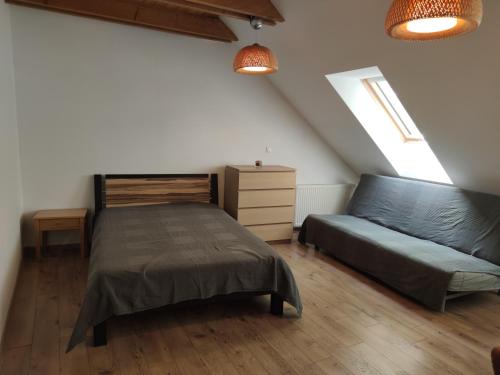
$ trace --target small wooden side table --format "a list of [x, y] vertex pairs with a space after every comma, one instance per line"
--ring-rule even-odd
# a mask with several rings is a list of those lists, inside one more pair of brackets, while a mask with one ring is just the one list
[[80, 252], [83, 259], [86, 255], [86, 248], [87, 244], [86, 231], [86, 220], [88, 209], [73, 209], [45, 210], [39, 211], [33, 216], [35, 234], [36, 248], [36, 255], [39, 260], [42, 255], [42, 247], [46, 246], [46, 232], [50, 231], [73, 230], [79, 230], [80, 234]]

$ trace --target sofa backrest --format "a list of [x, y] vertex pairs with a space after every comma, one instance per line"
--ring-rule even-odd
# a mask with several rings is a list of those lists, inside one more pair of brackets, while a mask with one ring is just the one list
[[412, 236], [434, 242], [500, 265], [500, 197], [493, 195], [469, 191], [452, 186], [401, 178], [370, 175], [362, 175], [360, 182], [347, 208], [347, 213]]

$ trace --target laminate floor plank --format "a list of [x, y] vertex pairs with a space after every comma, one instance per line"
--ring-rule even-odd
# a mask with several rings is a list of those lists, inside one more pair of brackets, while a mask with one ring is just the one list
[[166, 345], [171, 355], [175, 362], [175, 371], [185, 375], [211, 374], [210, 370], [201, 359], [189, 337], [179, 322], [175, 318], [172, 313], [168, 312], [164, 316], [158, 317], [157, 323], [161, 330], [163, 341]]
[[60, 370], [61, 362], [59, 344], [59, 324], [58, 305], [59, 301], [57, 296], [52, 296], [50, 293], [37, 296], [37, 310], [35, 323], [31, 356], [31, 367], [30, 374], [36, 375], [59, 374]]
[[254, 375], [270, 374], [261, 363], [248, 348], [248, 343], [242, 333], [235, 330], [232, 324], [232, 318], [226, 316], [218, 319], [212, 319], [207, 323], [213, 332], [224, 351], [229, 353], [229, 359], [239, 373], [246, 375]]
[[284, 337], [285, 337], [294, 345], [313, 363], [330, 357], [330, 351], [322, 345], [309, 334], [286, 319], [276, 318], [269, 318], [269, 322], [279, 329]]
[[3, 349], [10, 349], [24, 346], [31, 345], [33, 340], [33, 332], [35, 319], [38, 281], [38, 275], [39, 271], [37, 262], [31, 259], [27, 259], [22, 261], [19, 272], [17, 285], [13, 296], [8, 319], [6, 323], [3, 341]]
[[332, 357], [328, 357], [319, 361], [315, 364], [316, 366], [311, 369], [315, 375], [315, 371], [319, 371], [318, 374], [335, 375], [356, 375], [340, 363], [336, 358]]
[[89, 364], [89, 370], [92, 375], [120, 375], [121, 373], [113, 355], [111, 344], [106, 345], [108, 346], [94, 347], [92, 345], [92, 340], [90, 339], [86, 345], [88, 354]]
[[38, 267], [39, 272], [38, 279], [38, 289], [37, 294], [38, 296], [45, 295], [49, 297], [53, 297], [58, 295], [59, 290], [58, 279], [58, 268], [60, 261], [63, 262], [66, 260], [55, 256], [50, 256], [40, 259]]
[[247, 348], [260, 363], [267, 372], [271, 374], [283, 374], [298, 375], [297, 371], [292, 366], [286, 358], [284, 353], [278, 351], [265, 340], [261, 333], [249, 324], [245, 316], [241, 315], [242, 316], [231, 318], [233, 319], [232, 324], [235, 331], [237, 331], [245, 342]]
[[295, 372], [302, 373], [306, 367], [311, 365], [313, 361], [294, 343], [289, 336], [284, 334], [267, 319], [261, 315], [243, 315], [252, 328], [254, 332], [258, 333], [290, 366]]
[[189, 338], [199, 357], [212, 374], [231, 375], [238, 375], [239, 373], [237, 369], [230, 360], [229, 356], [230, 354], [224, 351], [213, 332], [208, 325], [204, 323], [203, 314], [194, 314], [189, 311], [186, 313], [181, 313], [177, 314], [177, 319], [181, 324], [184, 330]]
[[87, 347], [84, 345], [80, 345], [73, 350], [69, 353], [65, 353], [67, 343], [69, 339], [69, 336], [61, 336], [59, 345], [60, 351], [60, 375], [89, 375], [90, 371], [89, 360], [87, 352]]
[[89, 260], [82, 260], [76, 251], [49, 252], [40, 262], [28, 259], [23, 260], [5, 331], [0, 366], [1, 375], [198, 375], [226, 374], [235, 375], [326, 375], [331, 374], [470, 375], [491, 373], [489, 354], [491, 347], [500, 344], [500, 295], [485, 293], [449, 301], [446, 313], [433, 312], [325, 254], [294, 242], [273, 246], [289, 264], [296, 278], [304, 305], [303, 317], [298, 318], [293, 308], [285, 303], [284, 317], [269, 315], [269, 296], [259, 297], [239, 301], [213, 302], [204, 305], [163, 309], [111, 319], [108, 323], [108, 346], [93, 347], [90, 329], [87, 341], [66, 355], [65, 349], [85, 293]]
[[6, 350], [2, 354], [1, 370], [0, 373], [3, 375], [28, 375], [30, 372], [30, 364], [31, 346], [25, 346]]

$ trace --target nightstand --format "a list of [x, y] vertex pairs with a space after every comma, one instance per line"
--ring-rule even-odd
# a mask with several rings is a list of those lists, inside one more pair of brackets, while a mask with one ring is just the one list
[[36, 257], [40, 260], [42, 253], [42, 247], [45, 247], [46, 243], [46, 232], [51, 231], [74, 230], [78, 230], [80, 233], [80, 252], [83, 259], [86, 255], [86, 219], [88, 211], [87, 209], [62, 209], [60, 210], [43, 210], [36, 213], [33, 218], [35, 234], [36, 250]]

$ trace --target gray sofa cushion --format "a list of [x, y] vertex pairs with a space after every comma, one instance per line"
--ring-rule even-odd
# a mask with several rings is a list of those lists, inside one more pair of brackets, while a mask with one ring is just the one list
[[398, 178], [368, 175], [363, 175], [347, 209], [348, 214], [374, 222], [383, 226], [421, 239], [425, 239], [460, 251], [491, 262], [500, 266], [500, 197], [488, 194], [468, 191], [452, 186]]
[[418, 300], [430, 308], [439, 310], [443, 307], [449, 283], [455, 272], [460, 271], [484, 273], [500, 276], [500, 267], [488, 262], [454, 250], [448, 247], [400, 233], [363, 219], [347, 215], [309, 215], [303, 225], [299, 239], [303, 243], [312, 243], [331, 253], [337, 258], [383, 281], [394, 288]]

